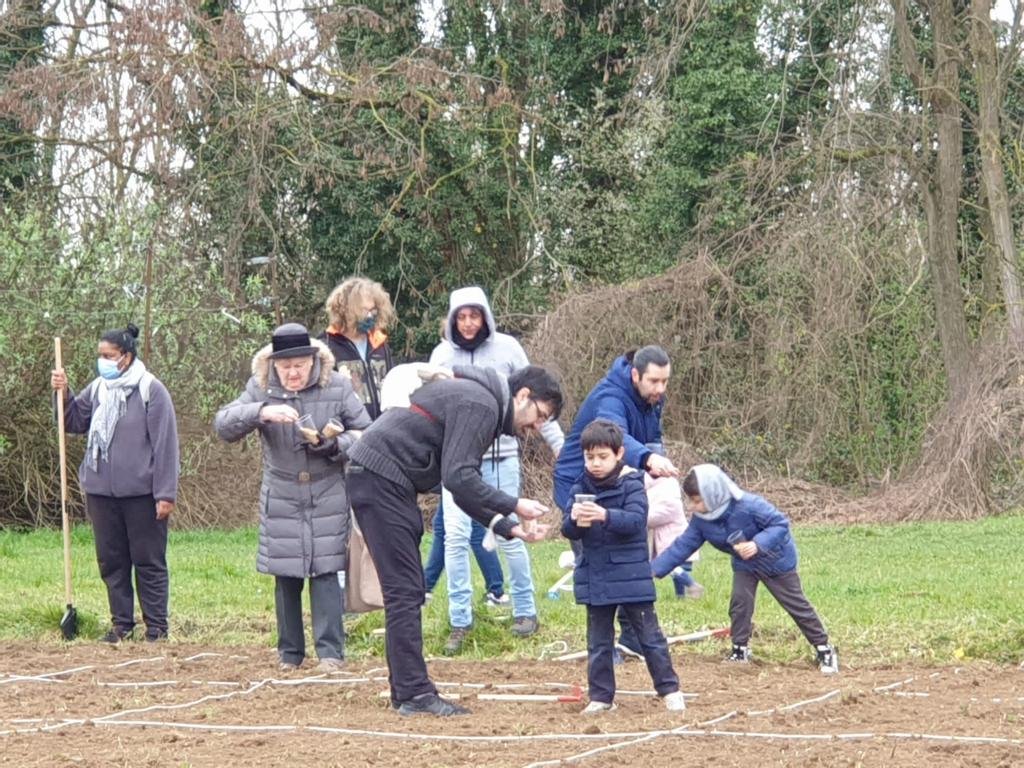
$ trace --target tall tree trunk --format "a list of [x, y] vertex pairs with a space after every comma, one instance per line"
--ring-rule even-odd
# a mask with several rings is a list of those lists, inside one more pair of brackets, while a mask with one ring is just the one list
[[993, 241], [999, 259], [1002, 294], [1011, 336], [1018, 348], [1024, 351], [1024, 307], [1022, 303], [1019, 268], [1001, 153], [1000, 107], [1002, 90], [999, 84], [995, 36], [992, 29], [990, 0], [972, 0], [971, 9], [970, 43], [974, 65], [974, 77], [979, 103], [977, 131], [982, 162], [982, 174]]
[[935, 0], [930, 5], [934, 39], [934, 62], [933, 85], [928, 96], [935, 122], [937, 143], [931, 193], [934, 217], [929, 226], [929, 236], [933, 293], [950, 397], [955, 401], [964, 397], [969, 379], [969, 343], [960, 278], [958, 238], [959, 203], [962, 189], [962, 135], [959, 68], [961, 47], [959, 43], [953, 0]]

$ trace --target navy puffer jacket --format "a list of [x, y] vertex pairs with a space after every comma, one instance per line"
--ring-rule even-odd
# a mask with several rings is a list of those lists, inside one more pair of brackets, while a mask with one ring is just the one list
[[579, 493], [595, 494], [598, 505], [608, 510], [606, 523], [595, 523], [589, 527], [579, 527], [570, 517], [571, 503], [563, 515], [562, 533], [568, 538], [582, 540], [583, 553], [574, 575], [574, 595], [577, 603], [597, 606], [630, 603], [654, 602], [656, 594], [650, 566], [647, 535], [648, 504], [642, 473], [630, 470], [623, 474], [612, 488], [597, 489], [588, 475], [584, 474], [572, 488], [570, 498]]

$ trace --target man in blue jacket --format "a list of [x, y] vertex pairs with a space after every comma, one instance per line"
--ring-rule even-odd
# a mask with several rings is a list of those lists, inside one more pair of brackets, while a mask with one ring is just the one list
[[554, 498], [559, 507], [566, 512], [572, 507], [571, 488], [584, 472], [584, 460], [580, 439], [583, 429], [595, 419], [604, 418], [616, 423], [624, 432], [625, 465], [646, 471], [653, 476], [678, 476], [678, 470], [668, 458], [655, 452], [652, 447], [662, 442], [661, 419], [665, 393], [671, 372], [670, 358], [661, 347], [650, 345], [616, 358], [603, 380], [599, 381], [582, 404], [556, 462], [554, 472]]

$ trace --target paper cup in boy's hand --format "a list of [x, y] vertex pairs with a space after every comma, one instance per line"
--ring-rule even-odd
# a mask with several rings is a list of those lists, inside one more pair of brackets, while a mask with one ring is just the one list
[[[576, 504], [592, 504], [596, 502], [596, 496], [592, 494], [575, 494], [575, 500]], [[577, 527], [590, 528], [592, 522], [590, 518], [578, 518], [576, 520]]]
[[313, 420], [312, 416], [308, 414], [304, 414], [296, 421], [296, 427], [305, 442], [317, 445], [320, 441], [320, 435]]
[[728, 534], [727, 539], [727, 543], [735, 549], [738, 545], [747, 541], [745, 534], [741, 530], [737, 530]]

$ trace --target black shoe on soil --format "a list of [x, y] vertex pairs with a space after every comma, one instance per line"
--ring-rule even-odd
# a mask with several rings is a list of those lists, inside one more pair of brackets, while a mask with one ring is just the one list
[[441, 698], [435, 693], [420, 695], [401, 703], [398, 709], [399, 716], [410, 716], [422, 714], [427, 714], [444, 717], [469, 714], [469, 710], [459, 705]]
[[752, 657], [749, 647], [747, 646], [734, 645], [731, 653], [725, 660], [726, 662], [735, 663], [749, 663]]
[[132, 639], [134, 630], [131, 628], [112, 626], [100, 639], [100, 641], [106, 643], [114, 645], [124, 641], [128, 641]]
[[161, 629], [147, 628], [145, 634], [145, 641], [149, 643], [168, 641], [168, 631], [165, 629]]

